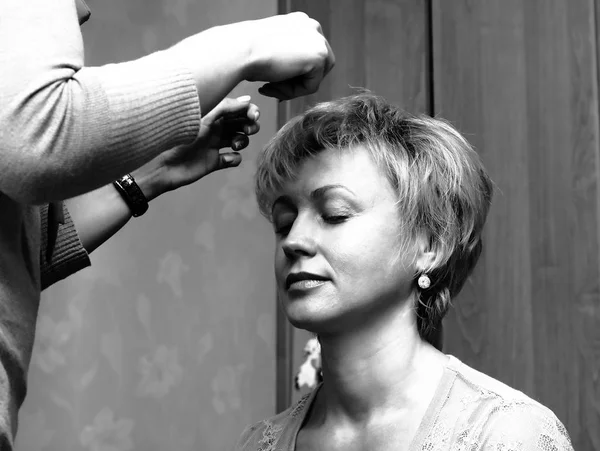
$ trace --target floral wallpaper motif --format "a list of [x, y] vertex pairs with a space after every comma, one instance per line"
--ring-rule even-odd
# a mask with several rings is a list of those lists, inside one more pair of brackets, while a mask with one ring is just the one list
[[176, 348], [169, 349], [165, 345], [161, 345], [150, 355], [145, 355], [139, 358], [139, 370], [141, 374], [141, 379], [137, 387], [136, 393], [140, 396], [145, 397], [151, 397], [156, 399], [160, 399], [169, 393], [170, 389], [181, 382], [183, 374], [183, 369], [178, 361], [178, 352]]
[[[231, 95], [250, 94], [261, 109], [261, 132], [252, 139], [240, 168], [213, 174], [196, 184], [154, 200], [144, 218], [134, 219], [110, 241], [91, 255], [92, 266], [43, 292], [36, 338], [29, 374], [28, 394], [20, 414], [16, 451], [29, 451], [230, 450], [246, 425], [272, 415], [275, 410], [275, 326], [276, 306], [272, 268], [273, 235], [266, 221], [257, 213], [252, 184], [255, 156], [276, 130], [276, 103], [257, 95], [256, 86], [245, 85], [237, 88]], [[84, 25], [87, 64], [124, 61], [170, 45], [180, 38], [213, 25], [276, 14], [276, 0], [230, 0], [219, 2], [188, 0], [87, 0], [92, 10], [92, 19]]]
[[131, 437], [131, 432], [134, 424], [133, 420], [128, 418], [115, 419], [113, 411], [109, 408], [105, 407], [96, 415], [91, 425], [86, 426], [80, 434], [80, 438], [82, 445], [93, 451], [128, 451], [133, 449], [133, 443]]

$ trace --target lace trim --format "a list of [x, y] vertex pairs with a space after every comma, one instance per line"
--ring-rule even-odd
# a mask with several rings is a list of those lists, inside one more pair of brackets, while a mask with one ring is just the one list
[[[269, 420], [265, 420], [261, 422], [263, 427], [262, 432], [262, 437], [258, 442], [258, 447], [257, 451], [276, 451], [276, 447], [284, 430], [283, 426], [274, 424]], [[301, 398], [292, 409], [289, 414], [290, 417], [295, 418], [303, 411], [310, 395], [310, 393]]]
[[282, 425], [274, 425], [270, 420], [266, 420], [263, 422], [264, 426], [261, 440], [258, 443], [259, 447], [256, 451], [275, 451], [275, 448], [283, 430]]
[[307, 393], [309, 394], [304, 395], [297, 403], [291, 411], [289, 415], [294, 418], [295, 418], [303, 411], [306, 404], [311, 394], [312, 393]]
[[[563, 424], [554, 415], [539, 411], [536, 407], [525, 401], [513, 401], [511, 402], [502, 402], [492, 408], [488, 418], [492, 417], [496, 413], [501, 412], [506, 415], [503, 430], [495, 430], [497, 426], [492, 426], [494, 430], [488, 430], [490, 434], [484, 444], [480, 441], [482, 436], [488, 427], [487, 421], [478, 425], [471, 423], [469, 414], [457, 424], [455, 417], [447, 413], [443, 414], [444, 418], [437, 418], [421, 448], [422, 451], [473, 451], [477, 450], [494, 451], [530, 451], [533, 445], [535, 450], [542, 451], [573, 451], [572, 444], [567, 431]], [[512, 430], [514, 423], [526, 418], [533, 418], [537, 419], [532, 426], [531, 435], [527, 437], [520, 434], [516, 436]], [[466, 407], [477, 397], [467, 397], [466, 401], [461, 399], [456, 406], [460, 416], [466, 412]], [[527, 408], [536, 409], [527, 414]]]

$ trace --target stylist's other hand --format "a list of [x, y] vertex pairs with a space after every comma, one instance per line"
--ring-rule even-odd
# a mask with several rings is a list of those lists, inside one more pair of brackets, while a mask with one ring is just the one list
[[252, 30], [248, 30], [245, 37], [250, 43], [249, 63], [245, 75], [247, 81], [264, 81], [269, 82], [259, 89], [260, 94], [285, 100], [317, 92], [322, 80], [335, 64], [335, 56], [318, 22], [301, 11], [250, 22]]
[[[201, 120], [201, 127], [198, 138], [192, 144], [179, 146], [162, 153], [153, 160], [138, 170], [139, 174], [133, 174], [145, 195], [150, 200], [165, 192], [190, 184], [211, 173], [222, 169], [239, 166], [243, 156], [237, 152], [248, 146], [249, 142], [248, 135], [253, 135], [261, 129], [258, 121], [259, 113], [258, 107], [250, 102], [250, 96], [243, 96], [236, 99], [230, 98], [225, 98]], [[231, 148], [234, 152], [219, 152], [225, 148]]]

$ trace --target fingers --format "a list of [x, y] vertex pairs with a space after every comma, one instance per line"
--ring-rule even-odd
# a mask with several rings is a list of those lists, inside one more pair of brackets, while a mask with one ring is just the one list
[[214, 120], [222, 120], [222, 125], [226, 128], [236, 128], [243, 129], [248, 134], [254, 134], [260, 129], [253, 126], [258, 123], [260, 115], [260, 111], [257, 105], [250, 103], [250, 96], [241, 96], [236, 99], [226, 98], [212, 112]]
[[230, 98], [223, 99], [215, 108], [202, 118], [204, 126], [212, 127], [214, 130], [214, 134], [218, 136], [217, 141], [214, 145], [220, 148], [230, 147], [237, 152], [247, 147], [249, 143], [248, 135], [254, 135], [261, 129], [258, 120], [260, 113], [258, 106], [250, 102], [250, 96], [241, 96], [236, 99]]
[[219, 170], [239, 166], [242, 160], [242, 155], [236, 152], [230, 152], [228, 153], [223, 153], [219, 155], [219, 160], [218, 167], [214, 170]]
[[260, 116], [260, 111], [257, 105], [251, 103], [248, 109], [245, 117], [253, 123], [257, 123], [258, 120]]
[[250, 103], [251, 98], [248, 94], [235, 99], [233, 98], [225, 98], [209, 112], [202, 117], [203, 121], [207, 124], [211, 124], [221, 119], [225, 120], [239, 118], [247, 118], [248, 120], [257, 121], [260, 114], [257, 105]]
[[275, 98], [281, 101], [287, 100], [297, 97], [293, 94], [298, 91], [293, 88], [293, 83], [290, 81], [283, 81], [285, 82], [269, 83], [262, 86], [257, 91], [262, 95]]
[[[237, 151], [241, 150], [247, 147], [249, 143], [249, 136], [256, 134], [260, 129], [260, 124], [253, 119], [243, 118], [239, 118], [226, 121], [223, 125], [223, 130], [221, 135], [220, 148], [229, 147]], [[251, 111], [249, 115], [256, 117]]]
[[257, 133], [260, 129], [260, 123], [250, 119], [244, 118], [237, 118], [225, 121], [224, 121], [222, 125], [223, 129], [222, 135], [230, 135], [234, 133], [243, 133], [247, 135], [253, 135]]
[[298, 97], [316, 93], [324, 76], [317, 74], [312, 75], [308, 74], [304, 77], [297, 77], [294, 79], [273, 83], [268, 83], [259, 88], [259, 93], [266, 96], [276, 98], [281, 101], [293, 99]]
[[234, 151], [239, 151], [247, 147], [249, 143], [249, 139], [247, 135], [240, 133], [238, 133], [231, 139], [227, 142], [221, 147], [226, 147], [230, 146]]

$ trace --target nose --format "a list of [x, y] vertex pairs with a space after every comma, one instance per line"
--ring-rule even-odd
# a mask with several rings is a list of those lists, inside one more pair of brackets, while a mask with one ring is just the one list
[[300, 257], [310, 257], [316, 254], [316, 231], [311, 228], [307, 220], [298, 216], [288, 234], [281, 242], [282, 249], [286, 257], [291, 260], [294, 260]]

